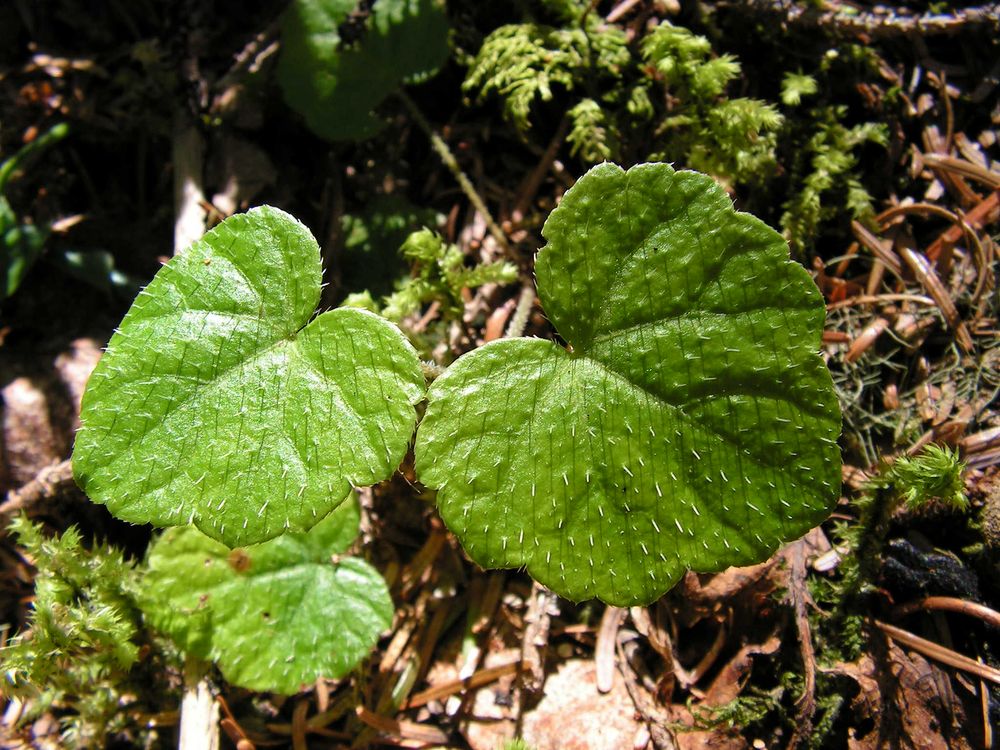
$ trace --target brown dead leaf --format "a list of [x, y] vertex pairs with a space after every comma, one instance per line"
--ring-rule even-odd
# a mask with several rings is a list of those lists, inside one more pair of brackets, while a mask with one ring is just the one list
[[[770, 655], [776, 653], [781, 646], [781, 638], [774, 632], [762, 643], [753, 643], [742, 646], [720, 670], [708, 688], [700, 705], [706, 709], [721, 706], [738, 698], [747, 682], [753, 665], [753, 657], [757, 655]], [[716, 748], [720, 750], [743, 750], [748, 747], [748, 743], [738, 730], [719, 726], [707, 730], [695, 729], [696, 721], [689, 706], [676, 703], [667, 706], [665, 710], [672, 722], [691, 729], [687, 731], [680, 729], [674, 732], [676, 744], [679, 750], [695, 750], [699, 748]]]
[[852, 701], [849, 714], [853, 725], [849, 728], [848, 747], [852, 750], [879, 750], [890, 747], [906, 750], [971, 750], [972, 746], [965, 735], [964, 708], [948, 687], [946, 675], [918, 654], [909, 654], [880, 634], [873, 634], [873, 649], [854, 663], [841, 662], [824, 672], [850, 678], [858, 685], [859, 691]]
[[704, 704], [708, 706], [719, 706], [732, 701], [739, 697], [753, 664], [753, 656], [758, 655], [772, 655], [781, 647], [781, 639], [777, 635], [773, 635], [764, 642], [759, 644], [747, 644], [740, 648], [721, 670], [712, 682], [705, 694]]
[[[765, 562], [751, 566], [729, 568], [718, 574], [700, 574], [688, 572], [675, 590], [676, 619], [679, 626], [687, 628], [725, 608], [733, 610], [735, 617], [735, 627], [738, 631], [743, 625], [759, 621], [772, 605], [771, 594], [788, 586], [788, 555], [792, 545], [786, 545]], [[801, 538], [807, 560], [817, 557], [830, 549], [830, 543], [818, 526]]]
[[723, 607], [736, 607], [746, 600], [768, 595], [778, 587], [775, 577], [782, 576], [778, 556], [760, 564], [744, 567], [734, 567], [717, 574], [699, 574], [689, 571], [675, 590], [677, 607], [676, 614], [678, 624], [684, 628], [690, 627], [702, 620], [711, 617]]
[[747, 588], [759, 582], [777, 562], [776, 557], [762, 563], [744, 567], [731, 567], [720, 573], [714, 574], [699, 574], [688, 572], [682, 583], [685, 589], [685, 597], [689, 596], [702, 604], [713, 604], [718, 601], [731, 599]]

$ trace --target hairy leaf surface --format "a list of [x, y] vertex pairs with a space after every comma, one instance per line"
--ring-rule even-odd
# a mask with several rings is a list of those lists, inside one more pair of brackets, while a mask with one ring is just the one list
[[186, 653], [217, 662], [227, 681], [244, 688], [291, 694], [322, 676], [336, 679], [346, 674], [369, 653], [380, 633], [392, 625], [393, 605], [384, 580], [366, 561], [352, 557], [340, 557], [357, 535], [359, 515], [357, 500], [352, 498], [305, 534], [287, 534], [263, 544], [232, 550], [188, 526], [169, 530], [151, 547], [142, 604], [151, 625], [169, 635]]
[[780, 543], [797, 537], [827, 516], [840, 485], [839, 412], [829, 373], [817, 353], [824, 316], [823, 300], [805, 270], [789, 260], [787, 246], [777, 233], [752, 216], [736, 212], [724, 191], [706, 175], [675, 171], [667, 164], [645, 164], [627, 171], [607, 163], [591, 169], [565, 196], [542, 229], [548, 244], [539, 252], [536, 267], [539, 295], [546, 312], [570, 348], [539, 339], [500, 339], [462, 357], [432, 386], [416, 446], [416, 467], [422, 482], [438, 490], [439, 511], [475, 561], [486, 567], [526, 567], [535, 578], [571, 600], [595, 597], [619, 605], [649, 602], [668, 590], [686, 570], [711, 571], [765, 559]]
[[289, 105], [304, 116], [310, 128], [322, 137], [333, 140], [361, 139], [376, 134], [383, 122], [371, 112], [403, 82], [416, 82], [433, 74], [448, 57], [447, 21], [442, 0], [376, 0], [367, 16], [358, 9], [358, 0], [294, 0], [284, 19], [282, 33], [282, 54], [278, 68], [278, 78]]
[[286, 531], [306, 531], [339, 504], [352, 488], [386, 479], [402, 460], [416, 420], [414, 406], [423, 394], [423, 378], [415, 352], [396, 327], [369, 312], [344, 308], [321, 314], [310, 322], [320, 295], [321, 268], [318, 244], [302, 224], [278, 209], [264, 207], [228, 219], [163, 267], [134, 303], [93, 374], [85, 394], [73, 458], [75, 477], [87, 494], [126, 521], [166, 526], [193, 523], [207, 535], [230, 546], [262, 542]]

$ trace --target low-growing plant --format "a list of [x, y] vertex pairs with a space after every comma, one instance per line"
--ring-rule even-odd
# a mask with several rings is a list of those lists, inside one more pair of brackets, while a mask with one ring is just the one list
[[[558, 593], [577, 600], [595, 597], [617, 605], [648, 603], [663, 593], [688, 569], [707, 571], [758, 561], [825, 518], [839, 493], [838, 409], [829, 374], [817, 352], [824, 311], [818, 291], [776, 232], [734, 206], [712, 178], [659, 163], [623, 169], [604, 163], [581, 178], [546, 222], [536, 268], [540, 300], [566, 345], [538, 338], [496, 341], [461, 357], [426, 390], [417, 354], [394, 325], [368, 311], [344, 308], [314, 315], [320, 287], [319, 248], [305, 226], [269, 206], [231, 217], [161, 269], [124, 318], [87, 386], [73, 459], [75, 477], [91, 497], [125, 520], [173, 527], [150, 550], [141, 599], [148, 621], [192, 656], [215, 660], [232, 683], [289, 693], [320, 675], [342, 676], [359, 662], [391, 620], [392, 604], [375, 570], [346, 554], [359, 522], [351, 489], [385, 479], [396, 469], [415, 430], [417, 402], [428, 400], [415, 445], [417, 476], [437, 492], [441, 515], [475, 561], [486, 567], [523, 568]], [[409, 240], [440, 261], [440, 239], [425, 231]], [[456, 269], [450, 284], [480, 283], [472, 269]]]
[[59, 536], [47, 537], [40, 526], [21, 515], [9, 526], [24, 554], [37, 569], [34, 601], [29, 616], [29, 629], [13, 638], [1, 654], [6, 694], [30, 699], [24, 719], [33, 719], [51, 709], [62, 715], [62, 738], [72, 747], [99, 746], [107, 734], [130, 728], [130, 714], [122, 709], [139, 701], [135, 682], [129, 679], [129, 673], [140, 657], [142, 622], [137, 600], [141, 576], [135, 565], [125, 560], [121, 552], [100, 543], [87, 549], [78, 531], [72, 527]]
[[307, 531], [347, 497], [352, 489], [386, 479], [400, 463], [416, 424], [415, 404], [423, 397], [424, 382], [415, 351], [395, 326], [365, 310], [342, 308], [314, 316], [321, 286], [320, 249], [304, 225], [283, 212], [266, 206], [229, 219], [162, 268], [129, 310], [91, 377], [83, 402], [73, 457], [75, 478], [88, 495], [126, 521], [166, 526], [190, 524], [230, 547], [264, 542], [286, 532]]
[[793, 249], [800, 250], [811, 245], [817, 237], [822, 223], [845, 210], [853, 219], [868, 220], [874, 215], [872, 197], [861, 182], [858, 168], [860, 150], [866, 143], [887, 146], [888, 135], [884, 124], [864, 123], [850, 127], [841, 124], [847, 112], [845, 106], [815, 108], [810, 115], [812, 132], [791, 168], [792, 178], [798, 188], [784, 204], [781, 225]]
[[730, 55], [714, 56], [708, 39], [665, 21], [643, 35], [638, 45], [630, 45], [624, 31], [585, 11], [585, 3], [576, 12], [564, 14], [565, 26], [557, 27], [534, 23], [506, 25], [490, 33], [472, 61], [463, 88], [479, 102], [493, 95], [501, 99], [505, 116], [523, 136], [529, 131], [538, 104], [552, 100], [560, 90], [568, 95], [569, 141], [572, 154], [589, 163], [619, 159], [641, 148], [640, 160], [677, 162], [730, 182], [760, 181], [775, 165], [776, 131], [783, 119], [774, 106], [757, 99], [727, 97], [726, 89], [740, 74], [740, 63]]
[[437, 227], [440, 217], [434, 210], [416, 207], [399, 194], [377, 195], [367, 202], [361, 211], [346, 214], [342, 217], [343, 251], [336, 265], [340, 272], [339, 282], [342, 289], [350, 293], [368, 292], [373, 299], [392, 293], [395, 280], [405, 276], [408, 269], [406, 259], [400, 255], [400, 248], [410, 234], [422, 227]]
[[490, 33], [473, 61], [462, 88], [480, 100], [495, 94], [502, 99], [504, 115], [523, 135], [530, 127], [533, 104], [552, 100], [556, 89], [573, 92], [599, 86], [604, 92], [597, 100], [586, 94], [568, 111], [573, 126], [568, 137], [574, 152], [593, 162], [619, 156], [615, 143], [618, 135], [606, 108], [620, 102], [626, 94], [623, 76], [631, 60], [624, 32], [617, 27], [597, 28], [590, 23], [581, 27], [575, 22], [565, 29], [530, 23], [504, 26]]
[[764, 559], [782, 542], [797, 537], [826, 517], [840, 487], [839, 414], [830, 376], [817, 351], [825, 312], [818, 292], [803, 268], [791, 262], [781, 236], [753, 217], [736, 211], [720, 186], [704, 174], [676, 172], [667, 164], [644, 164], [627, 171], [607, 163], [592, 169], [569, 190], [542, 230], [548, 243], [536, 257], [538, 291], [548, 316], [569, 347], [538, 339], [500, 339], [464, 356], [433, 384], [416, 442], [416, 472], [424, 483], [437, 489], [441, 515], [475, 560], [485, 567], [526, 568], [535, 578], [569, 599], [597, 598], [620, 606], [650, 602], [670, 588], [687, 569], [711, 571]]
[[931, 443], [916, 456], [903, 456], [883, 465], [881, 471], [869, 483], [857, 501], [858, 521], [852, 525], [841, 521], [834, 526], [834, 537], [842, 556], [839, 581], [827, 586], [817, 601], [833, 604], [833, 614], [823, 626], [838, 653], [850, 660], [856, 658], [864, 646], [864, 623], [862, 599], [873, 591], [893, 515], [903, 506], [910, 510], [919, 510], [936, 501], [946, 508], [956, 511], [966, 510], [968, 503], [962, 477], [965, 466], [957, 451]]
[[[441, 341], [447, 334], [443, 329], [455, 320], [460, 319], [464, 308], [462, 292], [488, 284], [509, 284], [518, 278], [518, 269], [510, 262], [498, 261], [468, 265], [465, 254], [455, 245], [447, 243], [435, 232], [425, 228], [407, 236], [399, 248], [400, 255], [411, 264], [411, 274], [398, 282], [394, 291], [380, 300], [375, 300], [368, 291], [349, 295], [343, 305], [368, 309], [403, 327], [421, 355], [431, 355], [434, 341]], [[418, 332], [405, 325], [405, 319], [419, 311], [428, 303], [436, 303], [439, 311], [435, 325], [422, 332]]]

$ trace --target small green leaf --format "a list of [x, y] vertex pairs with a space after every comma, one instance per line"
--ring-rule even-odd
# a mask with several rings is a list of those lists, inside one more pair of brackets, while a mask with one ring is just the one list
[[337, 309], [311, 319], [320, 295], [320, 249], [306, 227], [280, 210], [264, 207], [228, 219], [162, 268], [133, 304], [91, 378], [84, 399], [73, 458], [75, 477], [87, 494], [126, 521], [164, 526], [193, 523], [212, 538], [231, 546], [261, 542], [287, 531], [306, 531], [341, 502], [353, 487], [376, 483], [392, 474], [405, 453], [416, 419], [414, 406], [423, 396], [423, 378], [415, 352], [396, 327], [373, 314], [358, 309]]
[[13, 215], [6, 198], [0, 195], [0, 300], [12, 296], [17, 290], [30, 269], [42, 254], [48, 234], [48, 228], [40, 228], [28, 223], [20, 224]]
[[549, 244], [537, 255], [538, 292], [549, 318], [572, 348], [537, 339], [500, 339], [462, 357], [432, 386], [415, 448], [418, 476], [438, 494], [441, 515], [474, 560], [486, 567], [526, 567], [535, 578], [571, 600], [596, 596], [615, 605], [646, 603], [668, 590], [686, 570], [711, 571], [765, 559], [780, 543], [797, 537], [826, 517], [840, 490], [839, 412], [829, 373], [817, 353], [825, 313], [820, 295], [804, 268], [790, 261], [787, 246], [777, 233], [752, 216], [736, 212], [724, 191], [710, 177], [660, 164], [639, 165], [627, 172], [607, 163], [591, 169], [565, 196], [542, 230]]
[[392, 625], [393, 604], [384, 580], [366, 561], [352, 557], [340, 557], [357, 535], [359, 514], [357, 500], [352, 498], [305, 534], [287, 534], [266, 543], [233, 551], [189, 526], [167, 530], [151, 548], [144, 585], [145, 597], [141, 604], [151, 625], [169, 636], [189, 654], [217, 662], [228, 682], [245, 688], [290, 694], [319, 677], [340, 678], [356, 666], [370, 651], [380, 633]]
[[[304, 116], [310, 128], [319, 135], [330, 140], [352, 140], [372, 137], [382, 126], [382, 121], [372, 111], [403, 82], [417, 82], [433, 74], [448, 57], [448, 25], [442, 0], [376, 0], [369, 11], [359, 10], [357, 0], [295, 0], [285, 15], [282, 31], [282, 54], [278, 68], [278, 79], [289, 105]], [[341, 32], [349, 30], [352, 37], [341, 39]]]

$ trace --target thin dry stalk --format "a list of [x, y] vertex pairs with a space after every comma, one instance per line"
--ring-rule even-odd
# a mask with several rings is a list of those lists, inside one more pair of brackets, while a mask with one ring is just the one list
[[852, 7], [852, 13], [838, 12], [839, 4], [831, 4], [821, 11], [812, 5], [798, 3], [791, 0], [742, 0], [733, 4], [751, 9], [780, 15], [784, 24], [808, 28], [822, 28], [834, 33], [864, 37], [868, 43], [874, 38], [896, 38], [917, 34], [924, 36], [955, 33], [969, 26], [997, 26], [997, 19], [1000, 14], [1000, 3], [991, 3], [953, 10], [949, 13], [929, 13], [918, 14], [883, 5], [874, 5], [870, 11], [859, 12]]
[[902, 629], [877, 620], [872, 620], [873, 624], [897, 642], [935, 660], [1000, 685], [1000, 670], [978, 662], [941, 645], [915, 635]]
[[515, 203], [511, 215], [512, 220], [516, 223], [521, 221], [528, 212], [539, 190], [546, 175], [552, 167], [569, 129], [570, 122], [569, 118], [564, 116], [538, 163], [524, 179], [517, 190]]
[[416, 123], [429, 139], [433, 148], [451, 173], [470, 202], [483, 218], [490, 233], [509, 258], [511, 254], [510, 247], [506, 236], [497, 223], [477, 190], [462, 169], [450, 148], [441, 136], [432, 128], [429, 122], [410, 97], [400, 90], [397, 95], [410, 113]]
[[[1000, 212], [1000, 191], [994, 191], [963, 215], [963, 221], [976, 231], [980, 231], [985, 225], [996, 221]], [[960, 240], [964, 230], [957, 222], [944, 232], [928, 246], [926, 254], [931, 259], [935, 261], [945, 246], [952, 246]]]
[[[540, 692], [545, 680], [545, 655], [548, 645], [552, 613], [558, 613], [557, 596], [536, 582], [534, 582], [525, 618], [525, 624], [521, 655], [523, 669], [521, 673], [521, 689], [530, 695], [535, 695]], [[526, 701], [521, 700], [522, 710]]]
[[987, 452], [995, 449], [1000, 446], [1000, 427], [996, 427], [977, 432], [962, 439], [959, 444], [962, 450], [963, 455], [968, 456]]
[[653, 745], [656, 750], [677, 750], [678, 746], [668, 727], [672, 724], [672, 717], [659, 706], [653, 697], [649, 695], [634, 672], [622, 649], [620, 640], [617, 644], [617, 649], [619, 662], [622, 666], [622, 672], [626, 689], [632, 700], [638, 714], [648, 726]]
[[454, 680], [431, 687], [412, 696], [405, 704], [406, 709], [416, 708], [467, 690], [474, 690], [490, 684], [507, 675], [515, 674], [520, 668], [521, 664], [520, 659], [508, 663], [479, 670], [469, 677]]
[[894, 302], [912, 302], [932, 307], [936, 305], [935, 301], [928, 296], [901, 293], [897, 294], [862, 295], [827, 304], [827, 312], [847, 307], [871, 304], [886, 304]]
[[301, 699], [296, 703], [293, 713], [291, 725], [292, 732], [291, 733], [293, 750], [307, 750], [306, 734], [307, 732], [307, 715], [310, 701], [306, 699]]
[[623, 17], [628, 13], [636, 6], [640, 4], [641, 0], [623, 0], [619, 3], [608, 13], [605, 20], [609, 23], [614, 23]]
[[922, 155], [923, 162], [936, 171], [946, 171], [979, 182], [994, 191], [1000, 189], [1000, 175], [965, 159], [939, 153], [926, 153]]
[[450, 745], [450, 736], [438, 729], [429, 725], [379, 715], [362, 706], [358, 706], [355, 710], [357, 716], [363, 723], [379, 732], [406, 740], [413, 740], [434, 745]]
[[883, 317], [879, 317], [869, 323], [853, 341], [843, 359], [849, 363], [855, 362], [872, 346], [889, 326], [889, 321]]
[[893, 611], [893, 616], [899, 618], [917, 611], [925, 610], [955, 612], [978, 618], [996, 628], [1000, 628], [1000, 613], [984, 605], [953, 597], [931, 596], [896, 607]]
[[957, 224], [959, 220], [958, 215], [938, 205], [922, 202], [894, 206], [877, 215], [875, 219], [883, 230], [887, 229], [897, 218], [915, 214], [923, 217], [936, 216]]
[[902, 279], [903, 272], [901, 260], [892, 250], [892, 243], [878, 238], [859, 222], [852, 221], [852, 229], [855, 236], [861, 244], [874, 254], [876, 258], [898, 278]]
[[721, 653], [727, 641], [727, 627], [725, 621], [719, 621], [719, 626], [711, 646], [695, 666], [690, 670], [684, 670], [679, 663], [674, 663], [674, 670], [682, 687], [690, 690], [695, 685], [709, 672]]

